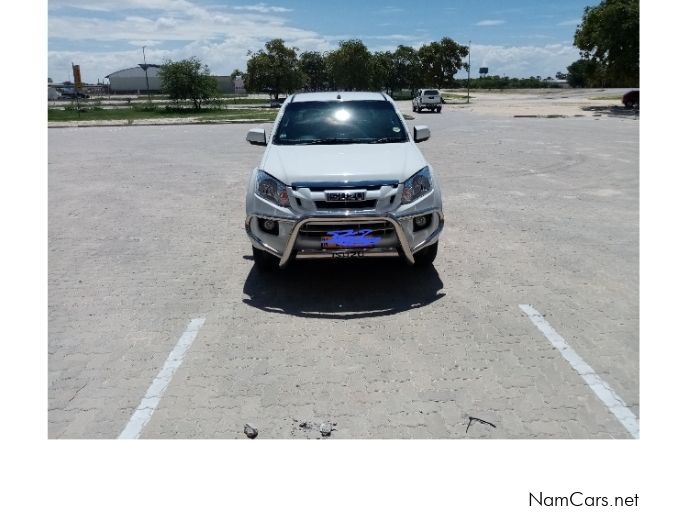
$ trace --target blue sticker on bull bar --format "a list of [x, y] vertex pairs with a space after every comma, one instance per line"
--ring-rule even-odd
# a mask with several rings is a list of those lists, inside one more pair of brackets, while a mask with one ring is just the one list
[[357, 230], [347, 229], [349, 230], [329, 231], [327, 236], [321, 237], [321, 248], [326, 249], [351, 248], [373, 248], [382, 237], [376, 236], [368, 236], [374, 231], [371, 229], [363, 229]]

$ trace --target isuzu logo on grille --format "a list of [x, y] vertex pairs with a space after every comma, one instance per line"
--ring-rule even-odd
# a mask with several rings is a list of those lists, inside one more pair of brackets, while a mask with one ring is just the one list
[[325, 192], [326, 200], [330, 202], [342, 202], [361, 201], [365, 200], [366, 196], [366, 192], [364, 189], [359, 191], [345, 191]]

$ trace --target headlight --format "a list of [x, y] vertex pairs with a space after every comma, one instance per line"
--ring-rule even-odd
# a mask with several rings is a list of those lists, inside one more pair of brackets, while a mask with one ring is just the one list
[[268, 174], [263, 170], [259, 170], [257, 174], [255, 191], [257, 195], [282, 207], [288, 207], [290, 204], [286, 185], [280, 181]]
[[407, 204], [414, 201], [432, 191], [432, 177], [429, 167], [426, 166], [404, 182], [401, 200], [401, 204]]

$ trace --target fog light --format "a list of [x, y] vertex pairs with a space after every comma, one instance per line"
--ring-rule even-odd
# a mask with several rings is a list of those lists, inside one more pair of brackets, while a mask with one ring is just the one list
[[427, 228], [430, 224], [432, 219], [432, 215], [425, 215], [419, 216], [414, 218], [413, 221], [414, 231], [418, 231]]
[[259, 218], [258, 221], [259, 228], [264, 232], [272, 234], [277, 235], [279, 230], [277, 222], [273, 220], [269, 219], [265, 219]]

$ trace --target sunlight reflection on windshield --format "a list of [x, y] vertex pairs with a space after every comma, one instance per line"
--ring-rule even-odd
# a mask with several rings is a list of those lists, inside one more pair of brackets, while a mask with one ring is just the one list
[[340, 109], [336, 111], [335, 110], [334, 116], [337, 121], [345, 122], [351, 118], [351, 114], [348, 110], [344, 109]]

